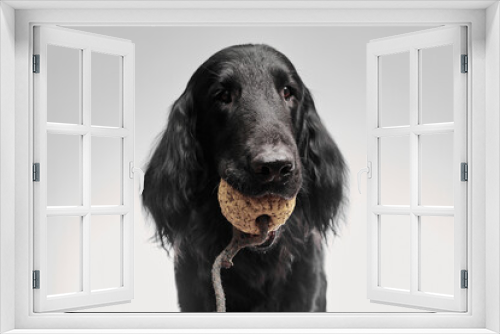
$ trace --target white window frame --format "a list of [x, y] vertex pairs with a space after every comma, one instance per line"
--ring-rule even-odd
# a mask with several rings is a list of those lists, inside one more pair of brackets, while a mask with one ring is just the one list
[[[467, 269], [467, 182], [461, 181], [461, 163], [467, 163], [467, 130], [466, 126], [467, 106], [467, 73], [461, 73], [461, 56], [467, 54], [466, 27], [456, 25], [446, 26], [370, 41], [367, 46], [367, 110], [368, 162], [372, 167], [370, 171], [372, 176], [367, 183], [368, 263], [368, 279], [367, 286], [368, 298], [372, 301], [403, 305], [410, 305], [420, 308], [434, 310], [467, 311], [467, 290], [461, 287], [461, 271]], [[420, 252], [424, 245], [419, 245], [420, 219], [425, 216], [444, 216], [453, 218], [454, 234], [449, 236], [454, 242], [453, 286], [451, 295], [424, 292], [420, 290]], [[452, 62], [453, 74], [453, 121], [444, 123], [423, 124], [420, 104], [421, 96], [422, 59], [420, 53], [424, 49], [437, 47], [450, 44], [453, 48]], [[420, 204], [420, 168], [421, 160], [420, 135], [443, 134], [453, 135], [453, 175], [452, 179], [454, 206], [428, 206]], [[380, 123], [380, 75], [380, 60], [382, 56], [407, 53], [409, 62], [409, 125], [384, 127]], [[381, 217], [388, 215], [399, 215], [408, 219], [410, 233], [408, 239], [410, 246], [409, 255], [409, 290], [385, 287], [381, 285]], [[410, 193], [408, 205], [384, 205], [381, 201], [381, 139], [392, 137], [408, 139]]]
[[[36, 312], [76, 309], [130, 301], [133, 297], [134, 287], [133, 263], [134, 219], [134, 136], [134, 44], [129, 41], [70, 29], [42, 25], [34, 27], [34, 53], [39, 55], [39, 72], [32, 77], [35, 88], [34, 101], [34, 162], [40, 165], [39, 180], [33, 184], [34, 206], [34, 269], [39, 271], [39, 288], [34, 290], [34, 308]], [[75, 216], [81, 218], [81, 275], [80, 280], [81, 292], [50, 295], [48, 289], [48, 263], [47, 246], [48, 217], [62, 217]], [[48, 45], [56, 45], [80, 51], [81, 82], [81, 124], [68, 124], [48, 122], [47, 98], [48, 58]], [[47, 206], [48, 177], [47, 134], [78, 135], [81, 139], [81, 173], [80, 178], [82, 202], [77, 206]], [[115, 215], [120, 217], [120, 275], [121, 285], [117, 287], [93, 291], [91, 287], [91, 218], [97, 215]], [[91, 119], [92, 56], [94, 52], [110, 55], [120, 59], [120, 93], [122, 97], [120, 104], [120, 127], [93, 126]], [[120, 205], [92, 205], [92, 163], [92, 138], [112, 138], [119, 139], [120, 179]]]
[[[0, 181], [2, 185], [0, 192], [0, 331], [15, 333], [54, 333], [56, 328], [65, 328], [59, 332], [69, 333], [86, 328], [85, 333], [117, 333], [122, 329], [128, 333], [195, 333], [208, 332], [217, 333], [250, 332], [244, 328], [267, 328], [266, 333], [339, 333], [348, 328], [349, 333], [500, 333], [500, 231], [498, 222], [500, 218], [500, 127], [500, 13], [497, 1], [337, 1], [325, 2], [287, 1], [222, 3], [213, 1], [193, 2], [149, 2], [79, 1], [77, 6], [68, 1], [5, 1], [0, 4], [0, 95]], [[469, 174], [469, 214], [468, 267], [470, 272], [468, 293], [469, 307], [467, 313], [399, 314], [342, 313], [332, 314], [221, 314], [200, 315], [186, 314], [33, 314], [31, 281], [32, 257], [32, 185], [30, 180], [33, 130], [31, 97], [32, 78], [29, 72], [33, 24], [85, 25], [156, 25], [192, 25], [199, 26], [222, 25], [402, 25], [466, 24], [469, 28], [469, 49], [471, 74], [469, 78], [469, 137], [468, 147], [471, 154]], [[116, 10], [101, 10], [107, 6]], [[129, 7], [145, 9], [140, 12]], [[192, 328], [188, 332], [179, 328]]]

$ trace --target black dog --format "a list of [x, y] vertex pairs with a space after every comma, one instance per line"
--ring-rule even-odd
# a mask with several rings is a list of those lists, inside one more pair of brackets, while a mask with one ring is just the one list
[[156, 222], [157, 234], [163, 246], [173, 246], [175, 257], [175, 273], [181, 311], [194, 312], [214, 311], [216, 306], [210, 271], [215, 258], [230, 241], [233, 227], [222, 216], [217, 197], [217, 188], [221, 178], [246, 195], [255, 196], [274, 194], [287, 198], [297, 195], [297, 204], [292, 216], [276, 233], [271, 233], [263, 245], [243, 250], [234, 258], [234, 267], [222, 271], [222, 280], [227, 300], [227, 310], [235, 312], [257, 311], [266, 312], [286, 311], [291, 312], [326, 311], [326, 279], [323, 267], [323, 241], [328, 231], [336, 232], [338, 216], [345, 196], [346, 167], [338, 147], [328, 134], [317, 113], [311, 95], [289, 60], [281, 53], [266, 45], [240, 45], [221, 50], [200, 66], [191, 78], [184, 92], [173, 105], [166, 129], [154, 152], [147, 168], [143, 203]]

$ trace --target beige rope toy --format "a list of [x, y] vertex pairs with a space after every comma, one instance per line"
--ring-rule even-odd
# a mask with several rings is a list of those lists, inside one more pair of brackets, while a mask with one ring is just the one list
[[287, 221], [295, 208], [296, 198], [288, 200], [278, 196], [271, 195], [267, 195], [260, 197], [250, 197], [242, 194], [228, 184], [225, 180], [221, 179], [218, 194], [218, 198], [222, 213], [227, 220], [233, 225], [233, 236], [231, 241], [227, 247], [218, 255], [212, 267], [212, 280], [215, 292], [217, 312], [226, 312], [225, 295], [222, 286], [220, 271], [221, 267], [228, 269], [233, 265], [232, 259], [242, 248], [259, 245], [265, 242], [268, 237], [268, 233], [276, 230]]

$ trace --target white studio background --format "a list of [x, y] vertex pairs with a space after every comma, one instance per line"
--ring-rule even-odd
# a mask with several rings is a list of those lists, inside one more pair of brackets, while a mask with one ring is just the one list
[[[329, 312], [417, 312], [413, 309], [370, 303], [366, 296], [367, 263], [366, 208], [366, 182], [363, 177], [361, 184], [362, 194], [358, 194], [356, 177], [357, 171], [366, 167], [366, 44], [371, 40], [425, 29], [430, 27], [325, 27], [315, 26], [305, 27], [281, 26], [259, 27], [67, 27], [130, 40], [136, 45], [136, 112], [136, 160], [144, 168], [157, 137], [165, 127], [169, 108], [183, 91], [191, 75], [206, 59], [219, 50], [230, 45], [250, 43], [265, 43], [281, 51], [292, 61], [304, 82], [311, 90], [319, 113], [346, 158], [350, 171], [350, 199], [345, 223], [338, 237], [330, 239], [326, 264], [328, 278], [327, 307]], [[137, 195], [135, 222], [135, 297], [131, 303], [85, 310], [93, 312], [178, 312], [178, 308], [173, 269], [173, 253], [169, 256], [153, 240], [154, 224], [144, 213]]]

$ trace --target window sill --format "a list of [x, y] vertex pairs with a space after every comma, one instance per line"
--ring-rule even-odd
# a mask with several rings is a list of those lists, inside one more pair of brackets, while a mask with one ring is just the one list
[[203, 333], [212, 334], [229, 334], [236, 333], [249, 334], [253, 333], [266, 334], [336, 334], [344, 333], [353, 334], [408, 334], [479, 334], [496, 333], [486, 329], [309, 329], [305, 328], [303, 329], [171, 329], [141, 330], [131, 329], [127, 330], [111, 329], [106, 330], [102, 329], [98, 329], [94, 330], [90, 329], [74, 329], [70, 330], [66, 329], [37, 329], [15, 330], [9, 331], [4, 334], [84, 334], [133, 334], [137, 333], [146, 334], [199, 334]]

